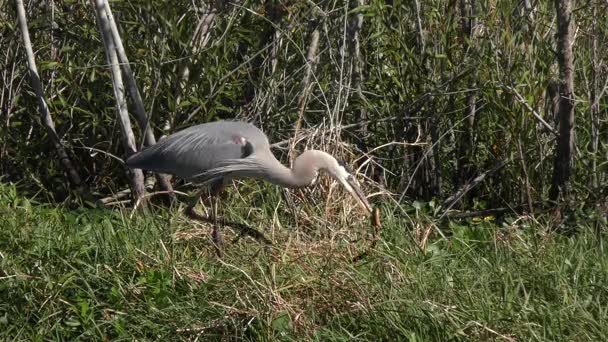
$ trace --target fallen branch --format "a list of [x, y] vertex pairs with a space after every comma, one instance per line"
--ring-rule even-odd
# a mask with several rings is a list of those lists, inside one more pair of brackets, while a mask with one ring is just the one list
[[475, 217], [481, 217], [493, 215], [499, 215], [511, 212], [517, 214], [521, 213], [527, 206], [527, 205], [520, 205], [515, 207], [499, 208], [494, 208], [482, 210], [461, 213], [455, 214], [447, 215], [446, 219], [461, 219]]
[[506, 160], [500, 162], [490, 169], [481, 174], [469, 182], [465, 184], [455, 193], [444, 201], [442, 205], [445, 209], [443, 213], [440, 217], [441, 220], [447, 213], [465, 194], [487, 178], [487, 176], [501, 169], [507, 165], [511, 160]]

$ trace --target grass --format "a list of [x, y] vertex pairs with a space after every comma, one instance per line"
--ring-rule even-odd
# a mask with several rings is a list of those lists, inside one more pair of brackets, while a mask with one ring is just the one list
[[[423, 341], [472, 340], [546, 340], [591, 341], [608, 340], [608, 253], [602, 249], [606, 222], [580, 223], [572, 236], [548, 232], [547, 224], [523, 217], [499, 223], [480, 221], [440, 223], [414, 209], [409, 218], [391, 217], [386, 206], [382, 236], [374, 251], [356, 263], [351, 259], [366, 249], [365, 226], [348, 215], [329, 224], [318, 218], [296, 223], [277, 193], [270, 193], [257, 211], [244, 207], [246, 202], [231, 198], [236, 207], [226, 214], [232, 218], [256, 222], [274, 241], [275, 247], [267, 250], [248, 238], [227, 245], [225, 257], [218, 260], [209, 244], [208, 227], [190, 222], [172, 210], [156, 209], [154, 215], [130, 217], [129, 210], [82, 209], [75, 210], [35, 203], [18, 196], [12, 186], [0, 186], [0, 340], [70, 340], [74, 339], [151, 340], [398, 340]], [[436, 233], [438, 228], [450, 233], [445, 239]]]

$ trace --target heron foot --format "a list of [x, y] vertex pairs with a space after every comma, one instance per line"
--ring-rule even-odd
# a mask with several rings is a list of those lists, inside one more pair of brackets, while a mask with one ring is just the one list
[[212, 232], [212, 240], [218, 257], [222, 257], [223, 254], [224, 244], [223, 238], [220, 231], [218, 226], [214, 225]]

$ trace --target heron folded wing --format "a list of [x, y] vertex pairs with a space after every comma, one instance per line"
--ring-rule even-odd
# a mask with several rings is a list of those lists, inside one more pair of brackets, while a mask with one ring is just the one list
[[214, 168], [210, 168], [191, 177], [203, 182], [221, 177], [230, 173], [230, 178], [264, 178], [267, 171], [264, 163], [254, 156], [251, 155], [246, 158], [225, 159], [218, 162]]
[[150, 153], [146, 150], [128, 159], [127, 164], [129, 167], [142, 169], [156, 172], [173, 174], [182, 178], [189, 179], [194, 177], [208, 170], [213, 169], [221, 165], [224, 160], [231, 159], [241, 159], [245, 154], [250, 155], [252, 149], [249, 144], [244, 146], [231, 143], [225, 144], [205, 145], [191, 150], [185, 149], [170, 153]]
[[158, 143], [143, 150], [127, 159], [127, 166], [156, 172], [173, 174], [183, 178], [191, 178], [196, 175], [215, 168], [224, 160], [245, 158], [253, 154], [256, 149], [269, 149], [268, 141], [265, 135], [253, 125], [241, 122], [215, 122], [195, 126], [182, 130], [162, 139]]

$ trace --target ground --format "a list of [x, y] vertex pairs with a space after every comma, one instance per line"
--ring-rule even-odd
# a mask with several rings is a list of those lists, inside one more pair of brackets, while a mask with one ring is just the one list
[[[275, 243], [268, 249], [247, 237], [231, 243], [235, 235], [227, 231], [226, 256], [218, 259], [210, 245], [209, 227], [188, 220], [175, 209], [151, 208], [147, 215], [133, 213], [127, 208], [110, 210], [91, 207], [77, 210], [55, 205], [36, 203], [17, 195], [13, 186], [0, 187], [0, 340], [96, 339], [115, 340], [385, 340], [434, 341], [459, 340], [560, 340], [591, 341], [608, 340], [608, 254], [604, 249], [606, 223], [592, 217], [577, 224], [569, 234], [553, 232], [541, 217], [509, 217], [499, 222], [490, 217], [455, 221], [438, 221], [425, 211], [429, 204], [411, 206], [403, 211], [389, 205], [381, 205], [383, 221], [381, 237], [373, 250], [367, 251], [370, 241], [369, 227], [352, 212], [338, 220], [320, 208], [312, 218], [295, 220], [277, 195], [266, 198], [267, 209], [255, 212], [237, 198], [226, 215], [235, 220], [254, 221]], [[367, 250], [365, 257], [352, 261]]]

